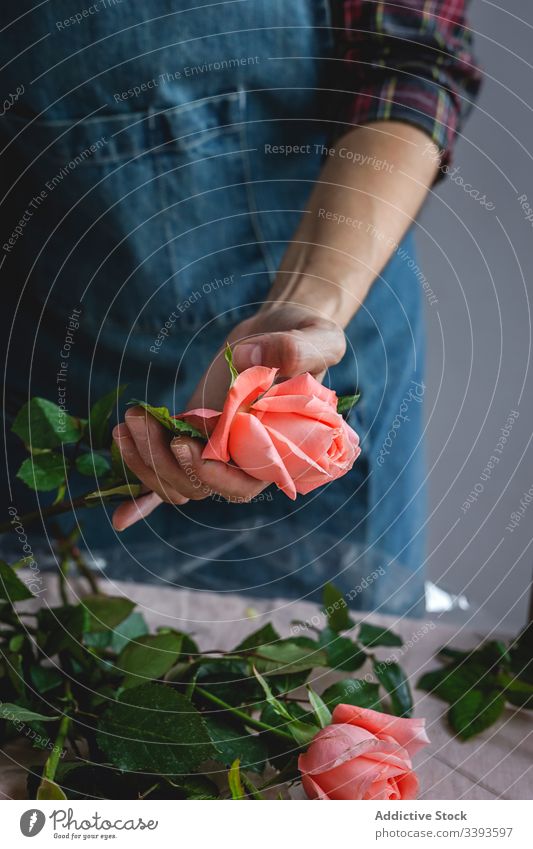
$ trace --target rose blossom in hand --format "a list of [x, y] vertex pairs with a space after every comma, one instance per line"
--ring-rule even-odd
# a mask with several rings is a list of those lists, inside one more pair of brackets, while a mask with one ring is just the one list
[[417, 777], [412, 768], [411, 756], [429, 742], [425, 729], [425, 720], [400, 718], [368, 709], [342, 704], [333, 709], [332, 724], [324, 728], [315, 736], [306, 752], [299, 757], [298, 765], [301, 773], [304, 790], [309, 798], [325, 800], [408, 800], [416, 798], [419, 784]]
[[191, 410], [177, 415], [210, 435], [201, 459], [228, 462], [232, 461], [249, 475], [266, 483], [275, 483], [290, 499], [295, 499], [297, 493], [304, 494], [343, 475], [351, 469], [360, 452], [359, 437], [337, 411], [337, 397], [335, 392], [325, 387], [308, 373], [274, 384], [278, 369], [257, 366], [247, 369], [238, 375], [229, 391], [222, 412], [208, 409]]

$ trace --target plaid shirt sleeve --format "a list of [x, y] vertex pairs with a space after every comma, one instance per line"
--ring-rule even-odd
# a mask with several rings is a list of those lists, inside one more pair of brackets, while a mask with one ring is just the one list
[[472, 37], [464, 16], [468, 0], [397, 0], [390, 2], [375, 0], [341, 0], [336, 12], [340, 15], [338, 47], [343, 62], [342, 80], [338, 80], [338, 87], [345, 92], [341, 107], [341, 121], [352, 127], [378, 120], [399, 120], [413, 124], [429, 134], [441, 151], [441, 162], [448, 163], [455, 138], [479, 91], [481, 76], [471, 53]]

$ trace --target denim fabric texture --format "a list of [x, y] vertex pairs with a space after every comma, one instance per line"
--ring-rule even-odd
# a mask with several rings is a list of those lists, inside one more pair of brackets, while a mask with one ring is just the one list
[[[206, 367], [234, 324], [254, 312], [266, 296], [322, 163], [322, 149], [334, 121], [333, 45], [327, 0], [250, 0], [202, 5], [185, 0], [111, 3], [77, 23], [58, 26], [72, 15], [72, 4], [64, 0], [35, 8], [23, 0], [18, 13], [29, 11], [0, 36], [3, 53], [10, 60], [0, 75], [5, 92], [23, 83], [26, 93], [1, 120], [0, 137], [6, 163], [0, 179], [4, 204], [2, 246], [27, 213], [22, 232], [5, 253], [3, 272], [7, 301], [1, 320], [7, 367], [7, 421], [30, 394], [57, 399], [57, 376], [67, 320], [74, 308], [82, 310], [68, 364], [67, 403], [70, 413], [82, 415], [93, 401], [119, 383], [128, 383], [126, 397], [143, 397], [181, 412]], [[409, 233], [346, 331], [348, 350], [342, 362], [328, 372], [325, 382], [341, 394], [362, 393], [350, 421], [361, 436], [362, 456], [348, 476], [293, 502], [272, 489], [249, 505], [234, 505], [215, 498], [178, 507], [165, 506], [117, 538], [103, 507], [80, 513], [86, 546], [106, 553], [111, 574], [143, 580], [167, 580], [179, 585], [263, 595], [316, 597], [324, 580], [334, 580], [348, 592], [380, 565], [387, 575], [356, 594], [359, 608], [419, 612], [423, 585], [425, 511], [422, 404], [424, 372], [423, 294], [416, 273], [414, 238]], [[17, 440], [9, 434], [7, 456], [12, 492], [2, 486], [19, 511], [35, 509], [36, 497], [14, 478], [23, 454]], [[275, 151], [289, 144], [304, 152], [285, 155]], [[21, 52], [41, 38], [38, 48]]]

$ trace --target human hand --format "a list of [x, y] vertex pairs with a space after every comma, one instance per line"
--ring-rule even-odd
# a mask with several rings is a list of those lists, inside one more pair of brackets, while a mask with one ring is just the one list
[[[216, 493], [231, 501], [249, 501], [267, 486], [239, 469], [221, 462], [201, 459], [203, 445], [197, 439], [181, 436], [168, 443], [168, 432], [140, 407], [134, 407], [126, 413], [126, 421], [115, 428], [113, 436], [125, 463], [150, 492], [134, 500], [121, 504], [113, 513], [113, 524], [116, 530], [123, 530], [148, 515], [162, 502], [184, 505], [188, 500], [199, 500]], [[234, 364], [239, 372], [258, 364], [279, 368], [281, 377], [288, 377], [307, 372], [320, 379], [327, 368], [342, 359], [345, 348], [344, 333], [335, 323], [317, 316], [315, 311], [294, 304], [274, 304], [266, 306], [254, 316], [237, 325], [228, 339], [233, 348]], [[222, 409], [230, 381], [224, 351], [219, 351], [188, 403], [187, 409], [201, 408]]]

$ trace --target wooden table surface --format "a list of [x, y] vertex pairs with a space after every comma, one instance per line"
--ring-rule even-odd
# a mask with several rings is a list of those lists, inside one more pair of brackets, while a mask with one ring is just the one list
[[[421, 798], [449, 800], [472, 799], [533, 799], [533, 712], [507, 708], [500, 722], [470, 742], [460, 742], [452, 737], [444, 721], [446, 704], [413, 688], [421, 673], [437, 666], [434, 656], [440, 646], [450, 643], [459, 648], [469, 648], [478, 644], [481, 634], [469, 632], [466, 627], [445, 625], [429, 620], [398, 619], [370, 614], [364, 618], [374, 623], [389, 625], [404, 637], [405, 649], [379, 649], [378, 657], [399, 659], [410, 678], [415, 697], [415, 716], [426, 717], [431, 745], [417, 755], [415, 764], [421, 783]], [[122, 594], [136, 601], [150, 626], [167, 625], [192, 633], [202, 649], [232, 649], [245, 635], [271, 621], [282, 636], [290, 636], [292, 620], [312, 620], [322, 628], [324, 620], [317, 606], [306, 602], [290, 602], [284, 599], [254, 600], [238, 595], [181, 590], [159, 585], [107, 582], [102, 589], [112, 595]], [[37, 762], [37, 753], [25, 744], [7, 746], [0, 756], [0, 799], [25, 798], [26, 764]], [[341, 675], [317, 670], [310, 678], [319, 693]], [[56, 591], [50, 590], [45, 600], [50, 604], [57, 604]], [[365, 673], [364, 666], [356, 675], [361, 678]]]

